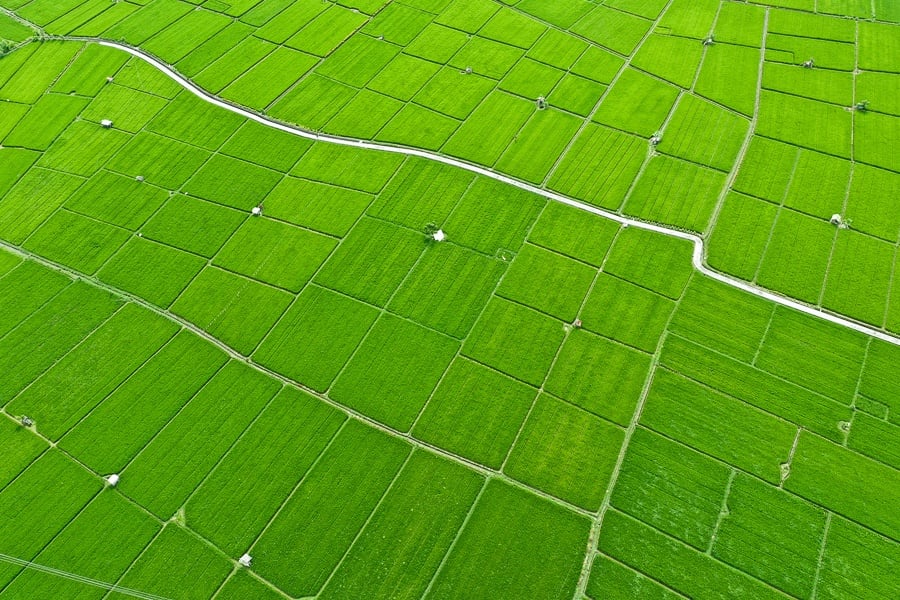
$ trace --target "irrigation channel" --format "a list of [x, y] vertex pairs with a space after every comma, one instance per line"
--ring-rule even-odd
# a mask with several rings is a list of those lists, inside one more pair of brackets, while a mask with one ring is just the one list
[[697, 270], [713, 279], [759, 297], [895, 345], [900, 346], [900, 339], [881, 330], [784, 296], [716, 271], [707, 266], [704, 261], [705, 251], [704, 240], [698, 235], [675, 229], [626, 217], [515, 179], [490, 169], [450, 157], [422, 150], [319, 133], [284, 124], [216, 97], [198, 87], [156, 58], [136, 48], [110, 41], [93, 38], [62, 38], [96, 43], [124, 51], [147, 62], [196, 96], [214, 105], [265, 125], [301, 137], [322, 142], [424, 158], [463, 169], [516, 187], [558, 202], [617, 222], [626, 227], [634, 227], [689, 241], [693, 244], [692, 264]]

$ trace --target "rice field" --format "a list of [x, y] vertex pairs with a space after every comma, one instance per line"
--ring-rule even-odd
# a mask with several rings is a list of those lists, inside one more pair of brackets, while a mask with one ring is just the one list
[[[56, 597], [269, 598], [798, 598], [893, 598], [900, 587], [899, 347], [726, 285], [692, 268], [692, 243], [601, 217], [483, 175], [419, 157], [307, 140], [245, 118], [193, 96], [141, 59], [90, 41], [30, 40], [0, 60], [0, 400], [0, 598]], [[900, 294], [896, 282], [900, 216], [889, 199], [900, 181], [894, 143], [900, 16], [890, 2], [579, 0], [498, 2], [486, 0], [211, 1], [0, 0], [0, 38], [22, 43], [34, 30], [122, 41], [152, 54], [210, 93], [278, 120], [325, 133], [428, 149], [616, 213], [702, 235], [710, 268], [893, 334], [900, 333]]]

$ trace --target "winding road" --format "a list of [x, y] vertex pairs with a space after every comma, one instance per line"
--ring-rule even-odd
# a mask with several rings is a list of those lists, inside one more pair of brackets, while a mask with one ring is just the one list
[[692, 263], [695, 269], [713, 279], [764, 299], [900, 347], [900, 338], [870, 326], [801, 302], [711, 269], [704, 261], [705, 249], [704, 240], [698, 235], [630, 218], [515, 179], [490, 169], [450, 157], [423, 150], [318, 133], [285, 124], [225, 101], [206, 92], [176, 72], [171, 67], [139, 49], [115, 42], [93, 38], [67, 37], [62, 39], [97, 43], [126, 52], [148, 63], [190, 92], [201, 99], [221, 108], [290, 134], [317, 141], [423, 158], [460, 168], [542, 196], [548, 199], [618, 222], [623, 226], [630, 226], [689, 241], [693, 244]]

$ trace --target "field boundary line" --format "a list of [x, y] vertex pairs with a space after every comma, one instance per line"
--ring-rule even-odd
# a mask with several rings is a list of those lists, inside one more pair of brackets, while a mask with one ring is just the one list
[[130, 596], [147, 600], [169, 600], [165, 597], [159, 596], [133, 589], [123, 587], [61, 570], [4, 554], [0, 554], [0, 562], [4, 562], [71, 580], [107, 590], [109, 592], [115, 592]]

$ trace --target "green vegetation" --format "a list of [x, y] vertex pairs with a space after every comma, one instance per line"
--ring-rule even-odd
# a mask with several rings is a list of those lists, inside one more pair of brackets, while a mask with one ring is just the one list
[[[391, 597], [408, 598], [892, 598], [898, 550], [898, 346], [763, 299], [693, 270], [693, 243], [604, 218], [500, 181], [420, 157], [309, 140], [221, 109], [184, 89], [144, 60], [94, 42], [48, 40], [25, 43], [0, 61], [0, 480], [0, 553], [100, 581], [171, 598]], [[597, 206], [703, 235], [709, 265], [725, 273], [892, 332], [900, 332], [900, 287], [896, 283], [900, 214], [889, 200], [900, 176], [890, 145], [897, 136], [896, 51], [900, 16], [883, 1], [578, 0], [499, 2], [484, 0], [210, 1], [0, 0], [0, 6], [54, 34], [113, 38], [152, 53], [207, 91], [284, 122], [353, 138], [386, 141], [447, 154]], [[104, 589], [3, 561], [0, 588], [9, 597], [101, 597]], [[26, 40], [32, 31], [3, 14], [0, 39]]]

